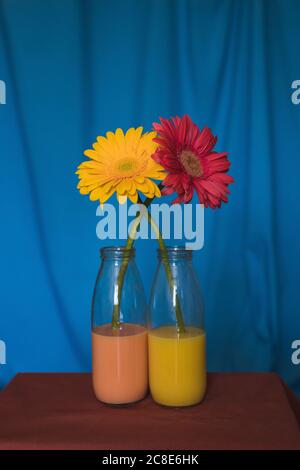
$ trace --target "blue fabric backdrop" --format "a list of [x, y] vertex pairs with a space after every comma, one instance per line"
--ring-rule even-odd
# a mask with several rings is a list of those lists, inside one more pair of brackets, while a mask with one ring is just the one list
[[[90, 301], [99, 261], [98, 250], [103, 243], [96, 238], [96, 205], [76, 192], [75, 168], [82, 159], [82, 151], [90, 146], [97, 135], [116, 128], [143, 125], [149, 130], [156, 117], [188, 113], [201, 126], [208, 124], [219, 137], [217, 149], [229, 151], [235, 180], [229, 204], [219, 211], [205, 211], [205, 248], [194, 256], [205, 296], [208, 343], [208, 366], [210, 370], [272, 370], [277, 372], [300, 394], [300, 367], [291, 363], [291, 342], [300, 338], [299, 291], [299, 203], [300, 107], [291, 103], [291, 83], [300, 77], [300, 2], [295, 0], [49, 0], [1, 0], [0, 5], [0, 79], [6, 81], [7, 105], [0, 105], [1, 203], [1, 280], [0, 338], [7, 344], [7, 365], [0, 365], [0, 387], [19, 371], [90, 371]], [[147, 290], [155, 269], [155, 241], [139, 241], [137, 261]]]

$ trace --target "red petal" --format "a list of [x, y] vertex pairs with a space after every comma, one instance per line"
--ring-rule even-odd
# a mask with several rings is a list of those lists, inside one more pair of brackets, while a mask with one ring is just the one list
[[175, 204], [183, 202], [183, 195], [177, 195], [179, 196], [172, 201], [172, 205]]
[[196, 144], [197, 151], [201, 154], [206, 154], [211, 152], [217, 141], [217, 137], [214, 137], [211, 131], [208, 127], [205, 127], [200, 134]]
[[174, 188], [170, 186], [171, 187], [167, 187], [163, 188], [164, 189], [160, 192], [164, 195], [169, 195], [174, 193], [175, 192]]
[[181, 119], [181, 121], [178, 128], [178, 139], [180, 144], [184, 144], [185, 142], [186, 132], [187, 128], [187, 124], [185, 116]]
[[226, 159], [218, 159], [220, 160], [216, 160], [207, 165], [206, 166], [207, 174], [210, 175], [215, 173], [224, 172], [228, 170], [230, 166], [230, 162]]
[[180, 182], [181, 174], [177, 173], [175, 173], [167, 175], [165, 179], [163, 180], [163, 184], [168, 186], [172, 185], [174, 186], [178, 184]]
[[218, 181], [223, 183], [225, 184], [229, 184], [234, 182], [234, 181], [233, 177], [225, 173], [223, 173], [219, 172], [221, 173], [216, 173], [209, 178], [213, 178], [214, 180], [218, 180]]
[[222, 158], [226, 158], [227, 160], [228, 153], [225, 152], [221, 153], [217, 152], [213, 152], [206, 155], [202, 158], [206, 161], [207, 158], [210, 161], [216, 160]]
[[193, 194], [193, 190], [188, 191], [190, 192], [185, 193], [184, 197], [183, 198], [183, 202], [186, 203], [190, 202], [191, 198], [192, 200]]

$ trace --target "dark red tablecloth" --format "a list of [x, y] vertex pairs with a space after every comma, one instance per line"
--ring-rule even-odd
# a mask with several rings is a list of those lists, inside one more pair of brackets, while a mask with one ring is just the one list
[[110, 407], [96, 401], [91, 388], [91, 376], [87, 374], [19, 374], [0, 394], [0, 449], [156, 449], [197, 449], [300, 449], [300, 432], [299, 425], [300, 417], [296, 415], [299, 404], [296, 398], [286, 387], [277, 375], [270, 373], [215, 373], [209, 375], [207, 396], [202, 404], [194, 407], [178, 409], [166, 408], [156, 405], [149, 397], [137, 404], [125, 407]]

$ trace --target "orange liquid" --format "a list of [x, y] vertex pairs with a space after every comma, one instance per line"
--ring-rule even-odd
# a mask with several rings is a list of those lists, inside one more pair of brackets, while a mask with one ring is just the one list
[[122, 324], [121, 330], [113, 330], [110, 324], [94, 328], [92, 335], [93, 382], [94, 391], [97, 399], [103, 402], [113, 404], [123, 404], [138, 401], [145, 397], [148, 387], [148, 368], [147, 345], [147, 332], [145, 328], [139, 325], [131, 324]]

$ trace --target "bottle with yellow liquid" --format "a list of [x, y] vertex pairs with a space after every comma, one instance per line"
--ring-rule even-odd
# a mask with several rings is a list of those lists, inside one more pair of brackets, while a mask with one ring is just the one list
[[206, 337], [204, 327], [204, 311], [200, 285], [192, 263], [192, 251], [181, 247], [168, 247], [164, 250], [158, 249], [159, 263], [153, 283], [150, 304], [150, 322], [148, 336], [149, 360], [149, 372], [150, 390], [154, 401], [161, 405], [177, 407], [194, 405], [202, 401], [206, 390], [206, 362], [205, 347]]

